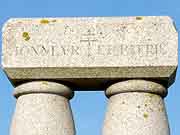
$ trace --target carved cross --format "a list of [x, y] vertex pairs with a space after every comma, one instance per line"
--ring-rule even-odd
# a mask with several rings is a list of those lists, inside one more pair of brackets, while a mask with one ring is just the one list
[[87, 32], [87, 34], [83, 34], [83, 36], [87, 37], [85, 39], [81, 39], [80, 42], [87, 42], [89, 46], [90, 44], [91, 46], [92, 41], [93, 42], [99, 41], [97, 39], [91, 38], [95, 36], [95, 34], [91, 32], [90, 28]]

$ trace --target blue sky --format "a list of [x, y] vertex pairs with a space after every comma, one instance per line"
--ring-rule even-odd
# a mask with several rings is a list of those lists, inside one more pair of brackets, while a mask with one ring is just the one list
[[[0, 0], [0, 27], [1, 29], [3, 24], [9, 17], [50, 17], [73, 16], [126, 16], [159, 15], [167, 15], [172, 17], [175, 21], [178, 31], [180, 30], [180, 0]], [[103, 92], [76, 92], [75, 97], [71, 101], [77, 131], [77, 135], [101, 135], [101, 128], [103, 124], [104, 115], [106, 110], [106, 106], [107, 100]], [[12, 86], [2, 71], [0, 71], [0, 135], [8, 135], [11, 118], [15, 107], [15, 100], [12, 95], [13, 90]], [[165, 100], [167, 108], [171, 130], [171, 135], [180, 135], [180, 105], [179, 107], [180, 99], [180, 89], [179, 91], [180, 83], [180, 74], [179, 70], [178, 70], [175, 84], [169, 88], [169, 93]], [[1, 43], [1, 37], [0, 40]]]

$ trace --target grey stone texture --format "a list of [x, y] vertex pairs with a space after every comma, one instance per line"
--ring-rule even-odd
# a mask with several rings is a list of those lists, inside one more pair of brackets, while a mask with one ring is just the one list
[[46, 80], [63, 82], [68, 83], [73, 87], [83, 90], [84, 88], [95, 89], [105, 89], [110, 83], [130, 78], [139, 79], [154, 79], [162, 82], [167, 87], [173, 83], [177, 66], [178, 38], [172, 19], [166, 16], [143, 16], [141, 17], [86, 17], [64, 18], [17, 18], [11, 19], [5, 24], [2, 32], [3, 34], [3, 48], [2, 67], [14, 85], [16, 85], [29, 80]]
[[142, 80], [130, 80], [126, 81], [123, 81], [115, 84], [111, 86], [106, 90], [106, 94], [109, 99], [108, 108], [106, 113], [106, 117], [104, 123], [103, 131], [102, 135], [170, 135], [170, 131], [169, 129], [167, 116], [164, 103], [162, 96], [164, 96], [163, 92], [167, 89], [166, 88], [160, 84], [154, 82]]
[[70, 105], [68, 100], [73, 97], [73, 92], [67, 87], [61, 84], [56, 83], [52, 82], [40, 81], [36, 81], [38, 82], [33, 82], [25, 83], [15, 88], [15, 93], [14, 93], [17, 98], [17, 100], [16, 109], [13, 117], [12, 124], [10, 132], [10, 135], [75, 135], [75, 129], [71, 110]]
[[16, 18], [8, 20], [4, 26], [2, 32], [2, 54], [2, 66], [9, 79], [16, 88], [14, 94], [17, 99], [17, 103], [11, 129], [11, 135], [75, 135], [75, 129], [72, 114], [69, 103], [69, 101], [73, 96], [73, 92], [70, 88], [78, 90], [105, 90], [105, 93], [109, 100], [107, 111], [102, 133], [104, 135], [168, 135], [170, 134], [165, 107], [163, 99], [167, 94], [167, 88], [174, 82], [178, 63], [178, 35], [174, 23], [170, 17], [166, 16], [135, 16], [133, 17], [85, 17], [63, 18]]

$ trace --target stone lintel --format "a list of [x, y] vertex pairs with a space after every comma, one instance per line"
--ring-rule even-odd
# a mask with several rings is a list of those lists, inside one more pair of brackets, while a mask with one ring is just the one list
[[75, 88], [84, 89], [84, 88], [97, 89], [103, 89], [110, 84], [121, 80], [132, 79], [146, 79], [158, 81], [169, 87], [174, 82], [178, 60], [178, 35], [173, 22], [168, 16], [143, 16], [141, 17], [85, 17], [63, 18], [16, 18], [8, 20], [3, 29], [3, 47], [2, 66], [10, 80], [15, 85], [26, 81], [39, 80], [48, 80], [61, 82], [70, 85]]

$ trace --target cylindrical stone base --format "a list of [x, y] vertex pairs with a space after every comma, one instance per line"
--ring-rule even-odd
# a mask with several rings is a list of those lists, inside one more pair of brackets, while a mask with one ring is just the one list
[[[163, 99], [160, 95], [150, 93], [150, 91], [152, 92], [165, 93], [165, 88], [159, 84], [152, 82], [140, 80], [134, 80], [130, 81], [122, 82], [113, 85], [107, 89], [106, 93], [109, 98], [109, 101], [106, 116], [104, 125], [103, 130], [103, 135], [168, 135], [170, 134], [167, 117], [165, 109], [165, 107]], [[143, 92], [143, 91], [147, 91], [148, 92]], [[130, 87], [132, 88], [128, 88], [128, 86]]]
[[69, 102], [68, 100], [73, 96], [73, 92], [67, 87], [63, 85], [57, 83], [51, 82], [42, 82], [38, 81], [40, 82], [34, 82], [28, 83], [18, 86], [15, 90], [15, 96], [17, 97], [17, 101], [15, 113], [12, 122], [11, 131], [10, 135], [75, 135], [75, 129]]

